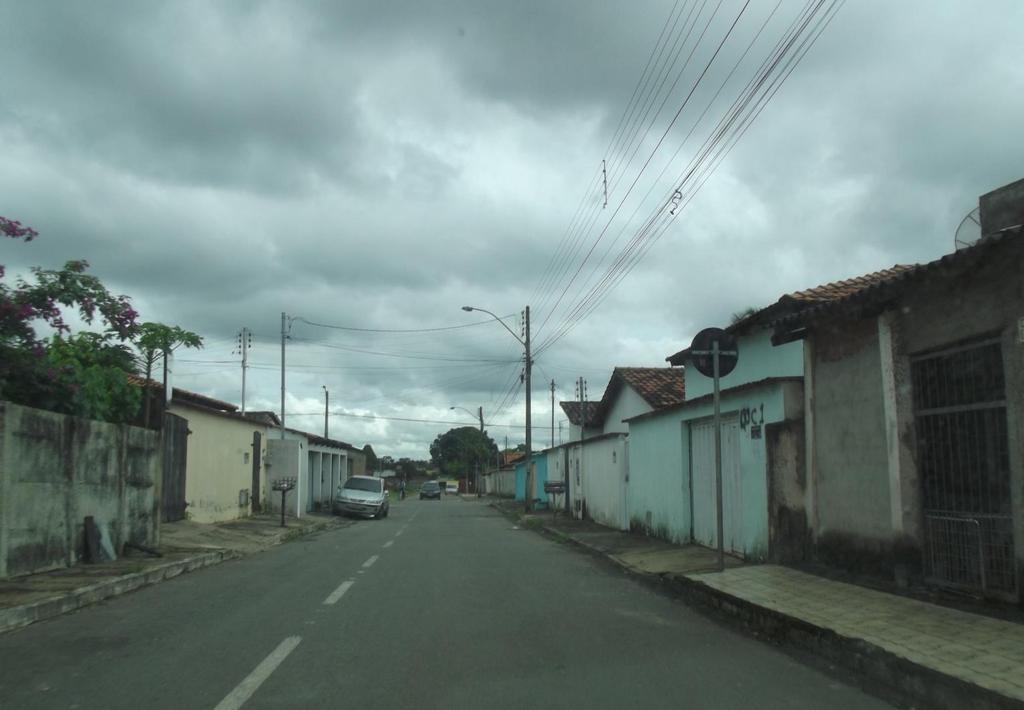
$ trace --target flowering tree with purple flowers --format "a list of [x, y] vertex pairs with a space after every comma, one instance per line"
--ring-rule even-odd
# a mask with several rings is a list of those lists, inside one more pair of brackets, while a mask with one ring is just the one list
[[[128, 345], [137, 333], [137, 313], [126, 296], [111, 294], [96, 277], [87, 273], [88, 262], [80, 260], [68, 262], [58, 271], [33, 266], [31, 282], [19, 278], [13, 286], [0, 281], [0, 398], [31, 406], [109, 421], [131, 421], [137, 416], [141, 397], [138, 389], [128, 383], [127, 376], [134, 371], [134, 357]], [[0, 216], [0, 236], [30, 243], [38, 235], [36, 230]], [[68, 311], [75, 312], [86, 324], [102, 326], [102, 331], [73, 334], [64, 317]], [[0, 264], [0, 279], [4, 277], [4, 267]], [[37, 329], [49, 330], [41, 336]]]

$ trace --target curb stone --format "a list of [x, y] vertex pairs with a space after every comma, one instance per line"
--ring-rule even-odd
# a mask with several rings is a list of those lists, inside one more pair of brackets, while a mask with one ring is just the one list
[[[556, 539], [570, 542], [580, 548], [606, 559], [629, 573], [653, 582], [665, 583], [688, 604], [739, 623], [775, 644], [787, 644], [854, 673], [871, 684], [872, 692], [901, 705], [953, 710], [1022, 710], [1024, 704], [1008, 696], [913, 662], [859, 638], [844, 636], [801, 619], [777, 612], [729, 594], [681, 574], [657, 574], [646, 572], [624, 562], [600, 547], [584, 542], [545, 524], [536, 531]], [[510, 519], [519, 520], [520, 516], [491, 503], [493, 508]]]
[[[245, 554], [229, 549], [222, 549], [191, 556], [181, 560], [157, 565], [146, 570], [119, 576], [25, 605], [0, 609], [0, 634], [15, 630], [35, 623], [69, 613], [114, 597], [122, 595], [181, 575], [245, 556]], [[308, 528], [293, 528], [263, 549], [268, 549], [293, 539], [328, 529], [347, 527], [333, 522], [323, 522]]]
[[198, 555], [138, 572], [125, 575], [77, 589], [71, 592], [25, 605], [0, 609], [0, 634], [77, 610], [126, 593], [170, 579], [183, 573], [193, 571], [239, 557], [238, 553], [227, 549]]
[[731, 617], [775, 643], [792, 645], [836, 665], [855, 672], [865, 679], [888, 690], [887, 695], [906, 704], [953, 710], [1021, 710], [1024, 705], [1013, 698], [914, 662], [859, 638], [844, 636], [832, 630], [817, 626], [805, 620], [766, 608], [714, 588], [701, 581], [677, 574], [661, 576], [688, 603]]

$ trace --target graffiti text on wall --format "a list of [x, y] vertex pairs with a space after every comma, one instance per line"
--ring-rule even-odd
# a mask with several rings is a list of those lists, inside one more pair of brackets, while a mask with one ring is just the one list
[[742, 408], [739, 412], [739, 426], [745, 431], [750, 427], [750, 434], [751, 438], [761, 438], [761, 432], [764, 421], [764, 406], [762, 402], [760, 405]]

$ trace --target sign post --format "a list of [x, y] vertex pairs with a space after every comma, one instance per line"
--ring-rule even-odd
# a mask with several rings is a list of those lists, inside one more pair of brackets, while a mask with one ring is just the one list
[[719, 328], [706, 328], [696, 335], [691, 345], [691, 355], [693, 363], [697, 370], [706, 376], [713, 378], [713, 397], [714, 409], [713, 424], [715, 435], [715, 481], [716, 505], [717, 561], [718, 571], [724, 571], [724, 534], [721, 445], [720, 378], [729, 375], [737, 364], [738, 352], [735, 337]]

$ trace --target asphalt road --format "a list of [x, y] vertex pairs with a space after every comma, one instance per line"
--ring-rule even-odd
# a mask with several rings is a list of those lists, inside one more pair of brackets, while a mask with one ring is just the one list
[[773, 648], [723, 626], [641, 584], [601, 560], [514, 526], [488, 507], [450, 497], [441, 502], [409, 500], [393, 504], [390, 517], [294, 541], [270, 551], [188, 575], [75, 613], [0, 636], [0, 708], [233, 708], [332, 707], [387, 708], [829, 708], [883, 708], [884, 703]]

